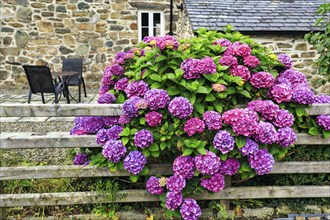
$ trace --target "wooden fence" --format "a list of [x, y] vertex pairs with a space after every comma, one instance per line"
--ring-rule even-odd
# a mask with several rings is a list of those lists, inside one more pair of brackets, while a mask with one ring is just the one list
[[[316, 186], [317, 185], [291, 186], [264, 186], [242, 187], [232, 187], [228, 182], [225, 189], [218, 193], [196, 195], [191, 197], [200, 200], [215, 200], [248, 199], [291, 198], [319, 198], [330, 197], [330, 186], [326, 185]], [[0, 107], [0, 117], [57, 117], [80, 116], [116, 116], [121, 114], [121, 105], [108, 104], [101, 105], [81, 104], [23, 104], [19, 105], [15, 104], [2, 104]], [[0, 150], [20, 149], [47, 148], [101, 147], [95, 143], [95, 135], [70, 136], [67, 132], [51, 132], [44, 134], [38, 134], [30, 132], [18, 133], [15, 132], [11, 133], [3, 132], [0, 136]], [[4, 181], [28, 179], [65, 178], [130, 176], [127, 171], [119, 171], [111, 173], [108, 168], [98, 168], [91, 166], [73, 166], [40, 166], [18, 167], [0, 167], [0, 182]], [[42, 206], [63, 205], [104, 203], [109, 203], [107, 195], [101, 195], [96, 192], [64, 192], [60, 193], [42, 193], [20, 194], [0, 194], [0, 207]], [[270, 174], [325, 173], [330, 173], [330, 161], [305, 161], [301, 162], [277, 162]], [[111, 202], [118, 203], [146, 202], [155, 201], [159, 201], [158, 196], [150, 195], [146, 190], [140, 189], [124, 190], [118, 192], [118, 199]], [[312, 136], [305, 134], [298, 134], [297, 145], [329, 145], [329, 139], [324, 139], [319, 136]], [[172, 169], [171, 164], [156, 164], [149, 166], [150, 171], [148, 175], [154, 175], [158, 174], [167, 175], [172, 175]], [[318, 104], [306, 109], [309, 115], [330, 114], [330, 104]], [[5, 219], [5, 214], [2, 213], [1, 219]]]

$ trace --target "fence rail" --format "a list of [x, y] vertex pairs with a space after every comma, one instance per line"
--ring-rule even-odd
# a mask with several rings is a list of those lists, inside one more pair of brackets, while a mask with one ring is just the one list
[[[0, 194], [0, 207], [29, 206], [62, 205], [85, 204], [118, 202], [122, 203], [159, 201], [158, 197], [149, 194], [146, 190], [136, 189], [119, 191], [117, 200], [113, 201], [109, 200], [106, 194], [101, 195], [96, 192], [77, 192], [45, 193], [15, 194]], [[208, 193], [191, 196], [198, 200], [219, 200], [242, 199], [285, 198], [320, 198], [329, 197], [330, 186], [326, 185], [318, 186], [265, 186], [243, 187], [233, 187], [226, 183], [226, 188], [218, 193]], [[1, 104], [0, 109], [0, 117], [61, 117], [84, 116], [117, 116], [121, 114], [121, 105], [113, 104], [98, 105], [84, 104], [23, 104], [19, 105], [15, 104]], [[0, 150], [24, 149], [65, 148], [85, 147], [92, 148], [101, 147], [95, 143], [95, 135], [70, 136], [68, 132], [50, 132], [42, 134], [31, 132], [2, 132], [0, 135]], [[21, 166], [17, 167], [0, 167], [0, 182], [5, 181], [28, 179], [69, 178], [96, 177], [116, 177], [129, 176], [128, 172], [124, 171], [110, 172], [109, 168], [90, 166], [36, 166], [24, 167]], [[330, 161], [302, 161], [298, 162], [276, 162], [271, 174], [322, 173], [330, 173]], [[306, 134], [297, 134], [298, 139], [295, 145], [329, 145], [329, 139], [324, 139], [320, 136], [313, 136]], [[172, 164], [164, 163], [166, 164], [153, 164], [149, 166], [149, 175], [153, 175], [160, 174], [165, 176], [172, 175]], [[330, 114], [330, 104], [317, 104], [306, 110], [309, 115]], [[123, 198], [119, 195], [125, 195]]]

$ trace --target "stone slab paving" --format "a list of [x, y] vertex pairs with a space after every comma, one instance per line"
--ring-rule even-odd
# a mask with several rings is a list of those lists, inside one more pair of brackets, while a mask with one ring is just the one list
[[[0, 122], [3, 123], [29, 122], [72, 122], [74, 119], [74, 117], [0, 117]], [[0, 105], [3, 104], [10, 104], [14, 103], [21, 104], [25, 104], [27, 103], [28, 95], [6, 94], [1, 94], [0, 97]], [[81, 102], [81, 103], [88, 104], [96, 104], [98, 99], [98, 94], [87, 94], [86, 98], [82, 93]], [[50, 104], [54, 102], [54, 95], [46, 94], [44, 95], [46, 104]], [[42, 103], [41, 95], [32, 95], [31, 103]], [[60, 104], [66, 104], [66, 98], [62, 96], [61, 97], [59, 101]], [[73, 98], [76, 100], [71, 100], [70, 103], [75, 103], [78, 98], [76, 93]]]

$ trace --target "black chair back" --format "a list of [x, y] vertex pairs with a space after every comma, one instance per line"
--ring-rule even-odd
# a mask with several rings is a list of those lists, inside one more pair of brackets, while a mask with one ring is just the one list
[[81, 58], [75, 58], [71, 59], [64, 59], [63, 62], [62, 71], [72, 71], [77, 72], [80, 74], [69, 76], [63, 76], [63, 82], [64, 80], [67, 84], [68, 85], [80, 85], [82, 82], [83, 63], [83, 59]]
[[23, 67], [25, 71], [27, 77], [31, 92], [34, 94], [39, 93], [55, 93], [55, 88], [54, 81], [53, 81], [50, 69], [48, 66], [37, 66], [23, 65]]

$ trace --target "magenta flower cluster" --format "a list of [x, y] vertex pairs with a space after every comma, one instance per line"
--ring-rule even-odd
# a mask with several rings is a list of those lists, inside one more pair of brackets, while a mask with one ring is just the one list
[[154, 141], [152, 132], [151, 132], [146, 129], [143, 129], [135, 133], [134, 138], [134, 145], [143, 149], [144, 148], [146, 148], [152, 144], [153, 142]]
[[97, 102], [100, 104], [109, 104], [113, 103], [116, 99], [114, 95], [111, 93], [105, 93], [101, 95], [100, 95]]
[[89, 162], [87, 154], [83, 153], [79, 153], [77, 154], [76, 155], [73, 161], [74, 166], [75, 165], [88, 165], [85, 163]]
[[172, 116], [182, 119], [184, 119], [188, 117], [192, 114], [193, 110], [193, 106], [189, 101], [187, 98], [181, 97], [176, 97], [170, 101], [168, 108], [169, 111]]
[[199, 154], [199, 155], [195, 157], [195, 163], [196, 169], [200, 171], [201, 173], [205, 175], [206, 174], [211, 175], [215, 174], [219, 170], [221, 162], [220, 163], [220, 158], [214, 153], [210, 151], [206, 150], [206, 155]]
[[186, 198], [183, 202], [182, 207], [181, 205], [180, 211], [181, 215], [184, 220], [198, 220], [201, 215], [201, 209], [195, 200], [190, 198]]
[[278, 136], [276, 142], [280, 145], [285, 148], [290, 146], [291, 144], [292, 146], [297, 139], [296, 135], [293, 129], [289, 127], [282, 127], [278, 129], [277, 134]]
[[175, 175], [173, 175], [166, 179], [166, 187], [169, 191], [174, 192], [181, 192], [186, 185], [186, 181], [185, 179]]
[[124, 169], [131, 173], [135, 175], [141, 172], [143, 169], [147, 161], [145, 156], [139, 151], [135, 150], [137, 151], [132, 151], [125, 157], [123, 161]]
[[259, 150], [259, 146], [256, 142], [249, 138], [246, 139], [246, 144], [241, 148], [239, 148], [239, 150], [242, 154], [244, 156], [248, 156], [252, 155], [258, 151]]
[[171, 210], [175, 210], [176, 209], [180, 206], [183, 201], [183, 197], [181, 192], [170, 192], [172, 191], [168, 192], [167, 191], [166, 196], [165, 205], [167, 209]]
[[205, 125], [203, 121], [204, 120], [202, 120], [198, 118], [190, 118], [184, 125], [184, 131], [189, 135], [187, 136], [191, 136], [197, 133], [201, 134], [202, 133], [203, 133], [205, 129]]
[[206, 127], [207, 125], [208, 130], [218, 130], [222, 128], [222, 119], [220, 113], [219, 113], [215, 111], [207, 111], [203, 114], [202, 118], [205, 123]]
[[235, 158], [228, 158], [224, 161], [221, 161], [221, 166], [220, 164], [219, 172], [224, 175], [229, 175], [231, 176], [237, 173], [240, 167], [240, 162]]
[[328, 131], [330, 130], [330, 115], [320, 115], [316, 117], [316, 121], [318, 125]]
[[284, 64], [286, 70], [287, 69], [291, 69], [292, 67], [293, 62], [292, 61], [291, 57], [285, 54], [279, 54], [277, 57], [277, 58], [280, 62]]
[[210, 191], [215, 192], [219, 192], [224, 188], [225, 184], [225, 178], [222, 174], [218, 172], [213, 175], [209, 176], [211, 177], [202, 178], [201, 181], [201, 186]]
[[170, 97], [168, 94], [166, 90], [158, 89], [151, 89], [144, 94], [144, 98], [148, 103], [150, 110], [156, 110], [165, 108], [165, 107], [169, 102], [170, 101]]
[[155, 195], [159, 195], [163, 193], [164, 192], [164, 188], [160, 185], [160, 179], [154, 176], [151, 176], [146, 183], [146, 188], [149, 193]]
[[142, 80], [138, 81], [136, 81], [130, 82], [127, 86], [124, 91], [125, 91], [128, 98], [135, 96], [143, 97], [145, 93], [149, 90], [149, 86]]
[[155, 127], [161, 124], [162, 118], [162, 114], [155, 111], [150, 111], [152, 112], [148, 112], [145, 116], [145, 119], [147, 123], [150, 127]]
[[74, 121], [75, 125], [74, 126], [70, 132], [71, 135], [79, 135], [90, 134], [94, 134], [99, 130], [102, 128], [104, 128], [104, 122], [102, 117], [94, 116], [85, 116], [81, 117], [76, 117]]
[[250, 82], [254, 87], [259, 89], [260, 88], [269, 88], [274, 84], [275, 78], [270, 73], [266, 72], [258, 72], [253, 74], [250, 80]]
[[222, 152], [222, 154], [225, 154], [233, 150], [235, 145], [235, 142], [233, 136], [226, 130], [219, 130], [214, 137], [213, 142], [214, 147]]
[[209, 57], [206, 57], [200, 60], [198, 59], [189, 58], [183, 61], [181, 64], [180, 68], [184, 70], [183, 77], [186, 79], [194, 79], [201, 78], [199, 77], [203, 74], [212, 74], [216, 73], [216, 66], [213, 59]]
[[195, 169], [195, 162], [193, 157], [189, 156], [179, 156], [174, 160], [173, 165], [173, 169], [174, 175], [178, 176], [185, 179], [190, 179], [193, 177]]
[[168, 35], [164, 35], [166, 36], [152, 37], [154, 36], [146, 36], [143, 40], [143, 41], [151, 46], [155, 46], [159, 48], [160, 50], [171, 49], [177, 50], [179, 45], [178, 41], [172, 36]]
[[252, 168], [256, 171], [258, 175], [264, 175], [270, 173], [274, 165], [275, 161], [274, 162], [274, 157], [270, 154], [266, 148], [262, 148], [264, 149], [259, 150], [253, 154], [249, 156], [249, 163], [251, 167]]
[[117, 140], [111, 139], [105, 143], [103, 147], [102, 153], [105, 158], [112, 162], [117, 163], [121, 160], [121, 158], [125, 156], [127, 150], [125, 146], [122, 144], [121, 140]]

